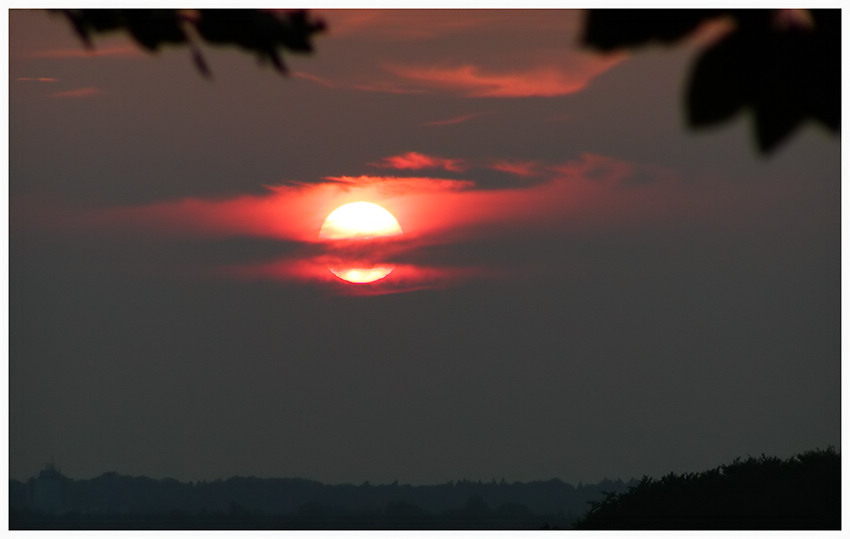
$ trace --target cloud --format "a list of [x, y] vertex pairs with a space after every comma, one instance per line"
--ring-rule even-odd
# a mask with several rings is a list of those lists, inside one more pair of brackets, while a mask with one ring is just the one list
[[635, 171], [635, 165], [630, 162], [606, 156], [590, 153], [585, 153], [577, 160], [573, 160], [563, 164], [551, 166], [551, 170], [563, 176], [573, 178], [581, 178], [587, 180], [597, 180], [615, 182], [619, 182], [630, 176]]
[[419, 193], [430, 192], [439, 192], [458, 191], [472, 188], [476, 185], [472, 181], [446, 178], [421, 177], [375, 176], [360, 175], [362, 176], [334, 176], [324, 177], [323, 180], [347, 186], [354, 190], [362, 190], [367, 187], [371, 188], [374, 192], [383, 196], [394, 196], [405, 193], [415, 192]]
[[379, 81], [368, 84], [351, 82], [336, 82], [324, 77], [302, 71], [294, 72], [292, 76], [318, 84], [327, 88], [357, 90], [362, 91], [388, 93], [403, 94], [416, 94], [425, 93], [426, 90], [405, 88], [401, 87], [394, 83], [389, 81], [383, 82]]
[[425, 90], [406, 88], [402, 87], [391, 81], [386, 81], [369, 84], [351, 84], [346, 87], [356, 90], [375, 92], [401, 94], [418, 94], [425, 93]]
[[579, 178], [591, 181], [600, 181], [613, 182], [623, 186], [637, 186], [671, 179], [675, 177], [675, 173], [669, 169], [655, 165], [632, 162], [607, 156], [590, 153], [583, 153], [580, 158], [563, 164], [550, 166], [549, 170], [566, 177]]
[[476, 65], [470, 64], [453, 67], [425, 67], [389, 66], [387, 69], [397, 76], [428, 88], [452, 92], [469, 97], [513, 98], [530, 97], [553, 97], [575, 93], [584, 89], [593, 78], [606, 71], [621, 61], [622, 56], [577, 60], [573, 66], [563, 67], [556, 64], [522, 69], [506, 70], [487, 70]]
[[[569, 48], [570, 36], [580, 31], [583, 15], [577, 10], [414, 10], [330, 10], [318, 14], [329, 22], [329, 39], [333, 39], [341, 60], [333, 64], [310, 60], [309, 72], [296, 76], [330, 88], [399, 94], [447, 92], [468, 97], [552, 97], [579, 92], [595, 77], [611, 68], [625, 58], [624, 54], [601, 55]], [[472, 118], [463, 116], [425, 125], [452, 125]]]
[[99, 88], [93, 87], [84, 87], [75, 89], [48, 94], [50, 97], [63, 98], [79, 98], [90, 97], [104, 93]]
[[330, 289], [337, 295], [368, 296], [392, 294], [447, 288], [469, 279], [478, 279], [492, 273], [485, 268], [475, 267], [445, 267], [416, 264], [393, 264], [392, 272], [384, 279], [371, 283], [350, 284], [342, 281], [329, 270], [327, 263], [320, 257], [302, 258], [290, 257], [262, 263], [224, 266], [215, 268], [214, 273], [224, 277], [250, 281], [261, 281], [311, 283]]
[[402, 155], [386, 157], [381, 161], [377, 163], [373, 163], [370, 165], [382, 168], [392, 168], [402, 170], [417, 170], [425, 168], [440, 168], [448, 171], [461, 172], [467, 168], [462, 159], [454, 159], [430, 156], [416, 152], [408, 152]]
[[326, 78], [306, 72], [302, 71], [292, 72], [292, 77], [303, 79], [330, 88], [339, 88], [339, 85]]
[[442, 120], [440, 120], [425, 122], [421, 125], [428, 126], [438, 126], [453, 125], [463, 123], [475, 118], [488, 113], [475, 113], [473, 114], [466, 114]]
[[539, 163], [532, 161], [526, 161], [518, 162], [514, 161], [500, 160], [492, 164], [489, 168], [522, 177], [528, 177], [537, 176], [541, 174], [539, 170]]
[[[15, 201], [19, 214], [48, 222], [62, 233], [101, 237], [115, 242], [163, 245], [201, 240], [209, 246], [211, 241], [235, 242], [262, 239], [261, 249], [240, 249], [234, 260], [216, 260], [214, 264], [198, 262], [196, 271], [231, 278], [313, 283], [338, 288], [340, 293], [394, 293], [446, 286], [468, 278], [512, 279], [519, 274], [550, 272], [545, 245], [559, 245], [570, 238], [657, 232], [676, 226], [708, 226], [733, 232], [747, 215], [739, 210], [753, 204], [752, 196], [741, 196], [736, 185], [679, 181], [673, 171], [588, 152], [569, 162], [548, 165], [537, 161], [506, 161], [499, 163], [516, 172], [539, 174], [539, 181], [495, 189], [477, 189], [471, 180], [423, 177], [369, 176], [328, 176], [322, 182], [269, 186], [266, 193], [218, 199], [187, 198], [137, 206], [126, 206], [71, 212], [45, 207], [40, 213]], [[400, 222], [404, 236], [363, 246], [328, 242], [317, 235], [326, 216], [339, 205], [360, 200], [372, 201], [388, 209]], [[358, 289], [340, 282], [327, 269], [339, 259], [394, 265], [392, 277]], [[267, 240], [280, 241], [281, 252], [270, 254]], [[739, 209], [722, 213], [723, 221], [718, 223], [718, 205]], [[635, 181], [646, 176], [652, 181]]]
[[323, 178], [322, 182], [266, 186], [266, 192], [258, 195], [242, 195], [219, 199], [191, 197], [133, 206], [118, 206], [89, 210], [64, 210], [51, 206], [40, 214], [35, 202], [16, 202], [16, 208], [28, 208], [28, 215], [38, 214], [41, 221], [48, 224], [57, 222], [50, 217], [56, 214], [63, 224], [62, 230], [70, 233], [79, 232], [103, 236], [152, 237], [166, 241], [196, 238], [215, 238], [258, 237], [311, 244], [319, 241], [317, 233], [328, 214], [342, 204], [360, 200], [367, 200], [380, 204], [397, 216], [397, 203], [412, 194], [435, 195], [472, 189], [474, 183], [463, 180], [422, 177], [367, 176], [336, 176]]
[[[124, 237], [156, 237], [161, 239], [258, 237], [298, 242], [308, 245], [318, 242], [318, 232], [327, 215], [338, 206], [350, 202], [365, 200], [382, 205], [398, 218], [407, 239], [431, 237], [439, 231], [464, 234], [463, 230], [490, 224], [516, 225], [521, 222], [545, 222], [549, 212], [559, 219], [564, 218], [564, 211], [555, 207], [572, 208], [589, 215], [596, 207], [591, 200], [613, 200], [625, 197], [616, 191], [645, 191], [655, 184], [669, 185], [676, 181], [672, 172], [596, 154], [587, 153], [574, 160], [554, 166], [536, 162], [503, 162], [504, 168], [511, 168], [513, 173], [529, 174], [537, 171], [540, 181], [492, 189], [477, 189], [474, 180], [420, 176], [386, 176], [382, 175], [328, 176], [317, 182], [267, 186], [267, 192], [259, 195], [244, 195], [221, 199], [191, 197], [137, 206], [122, 206], [62, 215], [63, 228], [104, 235], [118, 235]], [[654, 182], [643, 182], [640, 189], [623, 189], [623, 186], [640, 184], [633, 179], [642, 175], [652, 177]], [[43, 214], [45, 221], [58, 212], [54, 209]]]
[[[471, 272], [470, 268], [428, 266], [416, 261], [415, 250], [430, 242], [416, 226], [404, 218], [403, 201], [411, 196], [433, 196], [466, 190], [472, 187], [471, 182], [448, 179], [417, 177], [342, 176], [325, 178], [323, 183], [271, 186], [266, 194], [217, 199], [187, 198], [139, 206], [131, 206], [82, 211], [74, 215], [62, 212], [63, 232], [73, 229], [89, 236], [97, 235], [124, 243], [135, 242], [162, 244], [219, 239], [230, 242], [243, 238], [266, 238], [280, 240], [282, 247], [280, 257], [269, 261], [267, 246], [260, 250], [256, 260], [244, 261], [245, 251], [240, 251], [242, 260], [235, 263], [201, 264], [195, 269], [201, 274], [211, 274], [226, 278], [288, 282], [313, 283], [347, 294], [387, 294], [446, 286]], [[332, 241], [319, 239], [318, 232], [326, 216], [337, 206], [357, 200], [368, 200], [381, 204], [403, 222], [404, 236], [389, 238]], [[342, 267], [346, 264], [362, 267], [387, 264], [394, 266], [393, 278], [369, 285], [352, 285], [343, 283], [328, 270], [329, 266]], [[55, 210], [42, 215], [56, 215]]]

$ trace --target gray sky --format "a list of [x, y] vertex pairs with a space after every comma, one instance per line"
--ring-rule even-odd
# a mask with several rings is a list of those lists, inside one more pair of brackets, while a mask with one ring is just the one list
[[[840, 143], [814, 126], [807, 126], [770, 158], [756, 156], [746, 115], [716, 129], [693, 133], [685, 127], [680, 99], [688, 69], [709, 35], [672, 48], [651, 47], [628, 55], [601, 56], [578, 49], [579, 12], [321, 12], [332, 31], [317, 38], [315, 55], [285, 58], [294, 74], [286, 79], [239, 53], [204, 49], [215, 77], [211, 82], [197, 74], [185, 49], [148, 57], [119, 36], [96, 42], [97, 55], [86, 54], [63, 21], [40, 12], [10, 12], [10, 475], [26, 479], [52, 458], [68, 476], [86, 478], [106, 471], [192, 480], [244, 475], [305, 477], [328, 482], [441, 482], [455, 479], [592, 481], [707, 469], [747, 454], [780, 456], [840, 443]], [[371, 286], [342, 283], [324, 268], [318, 229], [331, 209], [355, 199], [379, 203], [395, 215], [406, 234], [401, 246], [387, 252], [397, 270]]]

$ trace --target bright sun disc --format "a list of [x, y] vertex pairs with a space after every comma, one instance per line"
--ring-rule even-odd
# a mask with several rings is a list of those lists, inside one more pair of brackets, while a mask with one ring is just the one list
[[[366, 202], [355, 202], [340, 206], [327, 217], [319, 232], [319, 237], [328, 240], [362, 240], [402, 234], [402, 229], [394, 216], [388, 211], [377, 204]], [[357, 267], [354, 262], [352, 266], [346, 266], [342, 264], [327, 267], [329, 271], [341, 279], [351, 283], [372, 283], [385, 277], [393, 271], [394, 266], [385, 264], [378, 264], [367, 267]]]
[[338, 239], [369, 238], [393, 235], [403, 233], [400, 225], [391, 213], [377, 204], [366, 202], [355, 202], [340, 206], [327, 217], [319, 232], [319, 236], [324, 239]]

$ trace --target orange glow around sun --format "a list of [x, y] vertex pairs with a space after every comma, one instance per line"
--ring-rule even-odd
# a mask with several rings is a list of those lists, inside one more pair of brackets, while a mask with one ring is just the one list
[[[350, 250], [351, 242], [360, 243], [366, 240], [402, 235], [402, 230], [398, 222], [390, 212], [376, 204], [362, 201], [342, 205], [329, 214], [318, 233], [321, 240], [345, 241]], [[328, 265], [328, 270], [340, 279], [355, 284], [371, 283], [387, 277], [393, 270], [395, 266], [384, 263], [366, 263], [362, 256], [352, 257], [348, 255]], [[360, 246], [368, 251], [368, 242]]]

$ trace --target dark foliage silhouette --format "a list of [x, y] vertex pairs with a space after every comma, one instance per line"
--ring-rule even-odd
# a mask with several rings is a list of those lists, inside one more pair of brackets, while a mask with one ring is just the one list
[[[688, 36], [708, 20], [727, 19], [732, 29], [705, 50], [695, 62], [685, 94], [686, 120], [691, 127], [700, 128], [715, 125], [747, 110], [752, 116], [756, 146], [763, 155], [772, 152], [807, 120], [813, 120], [836, 134], [840, 128], [841, 86], [840, 42], [841, 32], [840, 10], [746, 10], [702, 9], [606, 10], [588, 10], [582, 43], [603, 52], [638, 47], [653, 43], [672, 44]], [[93, 47], [93, 35], [116, 31], [128, 33], [142, 49], [152, 53], [167, 45], [187, 45], [195, 64], [206, 77], [212, 74], [198, 44], [234, 46], [256, 56], [261, 63], [269, 62], [281, 75], [287, 73], [280, 50], [303, 53], [312, 52], [312, 36], [325, 30], [325, 22], [312, 19], [306, 11], [287, 12], [250, 9], [67, 9], [54, 11], [64, 16], [87, 47]]]
[[804, 529], [841, 529], [841, 484], [840, 456], [832, 449], [807, 452], [784, 461], [774, 457], [748, 458], [701, 473], [670, 474], [657, 480], [645, 476], [638, 484], [621, 493], [611, 493], [602, 501], [593, 503], [588, 513], [574, 525], [576, 529], [634, 530], [639, 529], [703, 529], [707, 530]]
[[269, 63], [281, 74], [286, 74], [286, 68], [281, 56], [281, 50], [300, 53], [313, 52], [312, 39], [315, 34], [325, 30], [324, 22], [314, 19], [304, 10], [287, 12], [252, 9], [203, 9], [191, 10], [169, 9], [64, 9], [54, 11], [68, 20], [77, 35], [86, 47], [94, 48], [93, 37], [100, 34], [115, 32], [126, 32], [145, 51], [153, 53], [168, 45], [184, 45], [189, 47], [193, 61], [200, 72], [206, 76], [211, 76], [211, 71], [200, 50], [199, 43], [220, 46], [232, 46], [254, 55], [262, 63]]
[[603, 52], [657, 43], [670, 44], [685, 38], [706, 21], [724, 18], [732, 25], [729, 33], [705, 49], [695, 62], [685, 94], [685, 111], [688, 124], [696, 129], [725, 121], [745, 110], [751, 112], [756, 145], [763, 155], [772, 152], [807, 120], [813, 120], [835, 133], [839, 132], [841, 101], [841, 27], [840, 10], [728, 10], [708, 9], [660, 10], [589, 10], [582, 43]]

